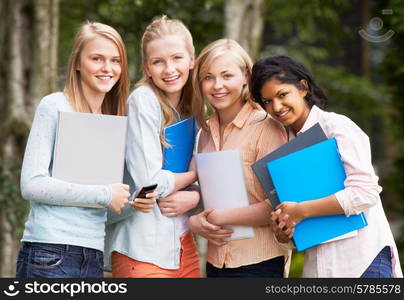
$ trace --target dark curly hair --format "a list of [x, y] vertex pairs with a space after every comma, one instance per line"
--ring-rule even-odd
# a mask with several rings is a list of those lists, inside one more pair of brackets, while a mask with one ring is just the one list
[[[328, 100], [325, 94], [322, 90], [316, 83], [312, 74], [303, 64], [288, 56], [284, 55], [274, 55], [262, 59], [258, 61], [253, 65], [252, 72], [249, 82], [249, 87], [253, 100], [263, 107], [265, 109], [261, 96], [261, 90], [264, 84], [269, 80], [273, 78], [277, 79], [281, 83], [293, 84], [300, 90], [306, 90], [307, 92], [305, 99], [311, 108], [314, 104], [322, 109], [326, 107]], [[307, 86], [301, 83], [301, 79], [307, 81]]]

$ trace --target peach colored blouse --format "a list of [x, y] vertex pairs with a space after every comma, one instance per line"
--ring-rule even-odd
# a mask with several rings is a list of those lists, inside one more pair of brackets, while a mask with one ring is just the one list
[[[259, 182], [255, 176], [251, 167], [252, 164], [267, 154], [271, 152], [286, 142], [287, 138], [284, 128], [263, 111], [254, 109], [252, 105], [247, 102], [231, 123], [225, 128], [222, 149], [220, 149], [220, 140], [218, 114], [214, 113], [208, 122], [209, 130], [201, 132], [198, 144], [198, 152], [211, 152], [225, 150], [232, 150], [236, 149], [240, 150], [245, 173], [246, 183], [249, 199], [251, 204], [257, 203], [263, 201], [267, 198]], [[250, 239], [230, 241], [226, 245], [218, 247], [208, 242], [207, 261], [216, 267], [220, 268], [224, 266], [231, 268], [258, 263], [273, 258], [280, 256], [285, 256], [285, 277], [288, 274], [291, 251], [279, 246], [269, 225], [254, 227], [255, 237]]]

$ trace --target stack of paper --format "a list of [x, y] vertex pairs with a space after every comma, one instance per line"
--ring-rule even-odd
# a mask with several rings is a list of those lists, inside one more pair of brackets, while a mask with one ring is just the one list
[[[227, 209], [244, 207], [249, 205], [249, 201], [245, 182], [244, 173], [239, 150], [222, 151], [205, 153], [198, 153], [196, 156], [196, 161], [199, 183], [201, 190], [203, 203], [205, 209], [209, 208], [218, 209]], [[232, 235], [228, 240], [234, 240], [254, 237], [254, 231], [252, 227], [244, 226], [224, 226], [227, 228], [232, 228], [234, 231]]]
[[[53, 161], [52, 177], [69, 182], [78, 184], [101, 185], [116, 183], [121, 183], [123, 179], [126, 135], [127, 133], [127, 117], [121, 116], [71, 112], [59, 112], [59, 115]], [[81, 205], [87, 207], [102, 207], [99, 205]]]

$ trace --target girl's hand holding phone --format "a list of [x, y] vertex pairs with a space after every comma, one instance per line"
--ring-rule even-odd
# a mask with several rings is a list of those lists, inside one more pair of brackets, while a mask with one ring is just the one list
[[149, 213], [152, 209], [156, 202], [156, 201], [158, 194], [154, 191], [157, 186], [158, 185], [153, 185], [151, 186], [143, 187], [138, 193], [134, 201], [129, 202], [130, 205], [137, 210], [138, 210], [145, 213]]

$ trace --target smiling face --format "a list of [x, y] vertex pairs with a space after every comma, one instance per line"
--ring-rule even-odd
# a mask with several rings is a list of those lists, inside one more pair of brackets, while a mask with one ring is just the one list
[[243, 88], [247, 83], [246, 76], [237, 63], [233, 55], [229, 54], [230, 55], [221, 55], [214, 59], [206, 71], [202, 78], [201, 88], [204, 98], [220, 113], [218, 114], [225, 113], [236, 115], [243, 105], [241, 98]]
[[[261, 98], [267, 112], [274, 118], [279, 121], [285, 126], [291, 126], [294, 132], [297, 133], [303, 126], [309, 114], [310, 110], [309, 106], [304, 98], [307, 93], [307, 91], [299, 89], [293, 84], [282, 83], [278, 80], [272, 78], [265, 82], [261, 89]], [[306, 84], [302, 82], [303, 85]]]
[[77, 69], [80, 73], [84, 96], [88, 99], [103, 98], [107, 92], [109, 92], [119, 79], [121, 74], [121, 67], [119, 50], [115, 43], [108, 39], [103, 37], [95, 37], [86, 43], [81, 52], [79, 65]]
[[187, 49], [184, 39], [179, 36], [174, 35], [170, 35], [152, 41], [147, 44], [146, 52], [147, 54], [145, 69], [147, 76], [151, 77], [155, 85], [165, 93], [169, 99], [176, 102], [180, 99], [182, 90], [188, 79], [190, 71], [194, 66], [194, 59]]

